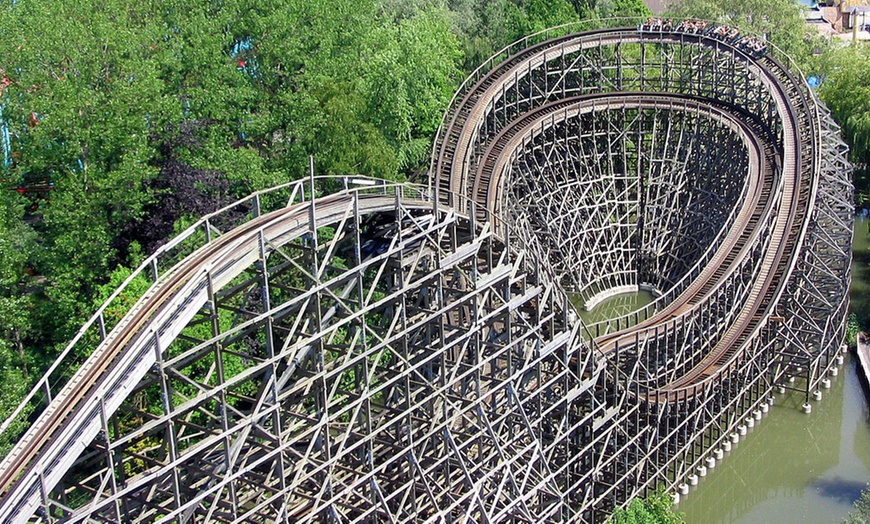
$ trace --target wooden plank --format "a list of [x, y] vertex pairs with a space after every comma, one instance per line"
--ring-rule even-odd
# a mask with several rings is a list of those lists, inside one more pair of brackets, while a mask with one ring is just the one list
[[857, 353], [860, 367], [866, 379], [870, 382], [870, 338], [867, 334], [860, 332], [857, 337]]

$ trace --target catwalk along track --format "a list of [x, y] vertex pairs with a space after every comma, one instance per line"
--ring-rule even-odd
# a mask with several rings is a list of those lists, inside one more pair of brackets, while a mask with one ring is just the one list
[[[852, 228], [850, 170], [836, 124], [786, 58], [752, 37], [708, 23], [650, 24], [588, 31], [580, 24], [548, 30], [507, 47], [471, 75], [455, 94], [436, 139], [427, 185], [395, 184], [364, 178], [314, 178], [260, 192], [202, 219], [145, 261], [94, 315], [0, 430], [13, 445], [0, 465], [0, 519], [4, 522], [600, 522], [617, 506], [658, 486], [673, 491], [718, 458], [784, 387], [810, 396], [834, 364], [844, 335]], [[568, 297], [589, 308], [607, 297], [641, 289], [653, 290], [656, 300], [630, 315], [584, 326]]]

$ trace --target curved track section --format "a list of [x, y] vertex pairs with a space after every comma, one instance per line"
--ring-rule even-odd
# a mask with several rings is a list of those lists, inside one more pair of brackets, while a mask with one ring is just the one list
[[[658, 345], [668, 338], [669, 352], [680, 351], [679, 366], [691, 361], [695, 367], [665, 386], [670, 399], [691, 394], [737, 361], [747, 342], [758, 337], [767, 316], [781, 317], [773, 311], [789, 302], [783, 295], [790, 280], [802, 278], [792, 272], [806, 254], [804, 244], [819, 185], [820, 121], [818, 104], [803, 84], [771, 56], [755, 57], [711, 32], [705, 34], [619, 29], [595, 31], [566, 37], [525, 49], [501, 64], [470, 88], [451, 111], [443, 135], [452, 139], [441, 142], [440, 154], [433, 166], [433, 187], [449, 192], [464, 192], [480, 206], [488, 205], [491, 211], [503, 202], [515, 210], [514, 200], [492, 196], [501, 189], [499, 168], [489, 172], [487, 154], [521, 121], [567, 94], [648, 91], [667, 85], [668, 91], [728, 104], [768, 142], [768, 171], [774, 170], [781, 181], [774, 194], [778, 206], [757, 211], [754, 228], [764, 229], [761, 239], [769, 244], [755, 252], [731, 253], [729, 266], [737, 256], [744, 261], [761, 256], [761, 263], [754, 269], [743, 269], [752, 283], [740, 297], [729, 300], [730, 313], [718, 316], [728, 327], [720, 336], [709, 336], [708, 321], [699, 322], [707, 340], [691, 342], [702, 334], [697, 327], [684, 328], [685, 321], [722, 304], [703, 302], [704, 296], [688, 299], [696, 305], [679, 313], [665, 312], [638, 327], [606, 340], [606, 352], [622, 346]], [[606, 245], [603, 252], [608, 266], [625, 268], [640, 274], [637, 250], [626, 246], [637, 241], [631, 233], [623, 235], [621, 254], [613, 261]], [[618, 177], [629, 166], [624, 150], [633, 148], [637, 157], [644, 153], [642, 148], [623, 139], [609, 142], [605, 151], [595, 151], [598, 156], [614, 156], [614, 148], [622, 148], [621, 162], [610, 161], [608, 175]], [[557, 245], [572, 237], [572, 232], [554, 231], [546, 221], [540, 221], [536, 228], [541, 238], [551, 238]], [[549, 250], [547, 258], [571, 260], [582, 259], [585, 253], [570, 246]], [[830, 328], [827, 312], [800, 321], [813, 321], [824, 330], [822, 346], [838, 338]], [[570, 210], [558, 209], [569, 224], [590, 211], [586, 201]], [[582, 294], [586, 289], [570, 271], [570, 263], [562, 265], [561, 279]], [[540, 196], [519, 209], [554, 209], [548, 197]], [[645, 284], [661, 290], [660, 282], [635, 282], [602, 290], [603, 294]], [[528, 170], [535, 176], [549, 178], [549, 158]], [[842, 282], [833, 294], [832, 308], [842, 311], [844, 294]], [[593, 171], [587, 161], [573, 170], [578, 180]], [[712, 259], [707, 267], [722, 269], [728, 255]], [[612, 126], [606, 133], [618, 137], [626, 133], [625, 127]], [[709, 275], [695, 286], [717, 289]], [[624, 229], [626, 219], [612, 213], [608, 217]], [[724, 286], [726, 294], [741, 291], [731, 283]], [[636, 356], [625, 363], [629, 368], [637, 366]], [[838, 222], [849, 221], [841, 208]], [[842, 247], [838, 270], [843, 271]], [[731, 78], [725, 83], [721, 75], [726, 72]], [[570, 131], [556, 134], [565, 140]], [[841, 247], [849, 243], [840, 236]], [[687, 353], [686, 344], [696, 346]]]
[[[673, 489], [738, 437], [745, 418], [758, 418], [778, 387], [796, 388], [809, 397], [834, 363], [844, 332], [851, 235], [849, 166], [834, 122], [801, 80], [770, 52], [762, 56], [707, 33], [619, 28], [584, 32], [512, 47], [505, 61], [475, 73], [454, 98], [435, 143], [429, 188], [360, 179], [312, 179], [261, 192], [202, 220], [147, 260], [93, 317], [0, 431], [21, 437], [0, 465], [0, 520], [86, 522], [600, 522], [614, 507], [658, 485]], [[614, 293], [652, 289], [657, 300], [633, 314], [586, 326], [576, 317], [568, 291], [589, 308]]]

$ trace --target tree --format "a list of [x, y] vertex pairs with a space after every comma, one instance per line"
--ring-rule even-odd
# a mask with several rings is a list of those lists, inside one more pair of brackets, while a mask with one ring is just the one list
[[0, 168], [3, 191], [0, 242], [16, 242], [14, 249], [4, 249], [0, 261], [9, 253], [0, 294], [0, 335], [10, 364], [22, 370], [42, 367], [92, 313], [92, 298], [118, 266], [133, 266], [140, 246], [149, 254], [180, 224], [250, 192], [304, 175], [310, 155], [315, 155], [318, 174], [362, 174], [398, 180], [426, 165], [431, 140], [459, 78], [460, 45], [450, 30], [449, 13], [441, 2], [422, 0], [399, 9], [383, 0], [273, 0], [267, 8], [252, 0], [147, 0], [133, 4], [120, 0], [23, 0], [0, 7], [0, 110], [11, 137], [4, 149], [12, 162]]
[[856, 198], [858, 205], [865, 205], [870, 198], [870, 184], [866, 167], [870, 159], [870, 48], [866, 45], [851, 45], [828, 49], [818, 67], [818, 75], [823, 79], [820, 89], [820, 94], [824, 102], [831, 110], [833, 116], [842, 127], [843, 138], [850, 145], [850, 159], [865, 166], [864, 170], [855, 173]]
[[463, 67], [464, 71], [471, 71], [503, 47], [527, 35], [551, 27], [579, 20], [578, 15], [571, 3], [565, 0], [499, 0], [488, 2], [481, 2], [477, 0], [449, 0], [448, 5], [453, 14], [453, 30], [459, 37], [465, 52]]
[[676, 513], [672, 510], [673, 502], [670, 496], [660, 489], [644, 498], [634, 498], [626, 509], [617, 509], [608, 520], [608, 524], [680, 524], [684, 522], [682, 514]]
[[[29, 276], [28, 254], [36, 250], [35, 235], [28, 223], [21, 219], [25, 212], [26, 201], [17, 192], [3, 191], [0, 195], [0, 383], [5, 384], [0, 393], [0, 419], [5, 419], [16, 407], [19, 401], [26, 393], [32, 381], [33, 370], [39, 363], [34, 361], [36, 356], [26, 348], [27, 339], [34, 328], [32, 316], [36, 287], [40, 284]], [[26, 413], [18, 418], [11, 433], [24, 430], [27, 425]], [[4, 455], [13, 442], [4, 439], [0, 444], [0, 455]]]
[[602, 18], [625, 17], [631, 18], [636, 17], [647, 17], [652, 14], [648, 7], [644, 4], [642, 0], [597, 0], [595, 1], [580, 5], [581, 15], [585, 18]]
[[843, 521], [844, 524], [866, 524], [870, 523], [870, 484], [862, 490], [859, 499], [854, 502], [854, 510]]
[[813, 44], [806, 24], [801, 14], [800, 5], [792, 0], [682, 0], [678, 3], [670, 4], [669, 16], [676, 18], [695, 18], [713, 21], [759, 35], [763, 35], [789, 55], [800, 63], [808, 57]]

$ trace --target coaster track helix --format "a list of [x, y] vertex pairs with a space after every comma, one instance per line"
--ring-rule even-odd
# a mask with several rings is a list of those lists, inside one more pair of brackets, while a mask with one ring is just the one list
[[[263, 191], [204, 218], [146, 260], [85, 326], [0, 430], [16, 443], [0, 464], [0, 519], [4, 522], [600, 522], [616, 506], [659, 485], [671, 490], [714, 462], [769, 405], [777, 388], [797, 389], [809, 398], [834, 364], [844, 336], [850, 256], [852, 190], [844, 145], [827, 111], [774, 50], [762, 54], [710, 31], [637, 27], [582, 31], [570, 25], [516, 43], [476, 71], [457, 92], [436, 138], [428, 187], [363, 179], [310, 179]], [[609, 296], [640, 289], [652, 290], [657, 299], [635, 313], [584, 325], [567, 297], [591, 307]]]

